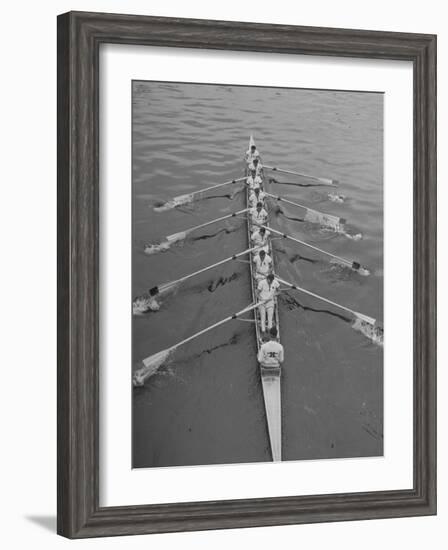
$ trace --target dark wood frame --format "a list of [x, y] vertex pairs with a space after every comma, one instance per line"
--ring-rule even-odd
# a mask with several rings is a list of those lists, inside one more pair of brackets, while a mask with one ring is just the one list
[[[59, 534], [72, 538], [261, 526], [331, 521], [428, 515], [436, 512], [436, 36], [427, 35], [170, 18], [71, 12], [58, 16], [58, 528]], [[99, 48], [102, 43], [111, 43], [370, 58], [412, 61], [414, 70], [414, 481], [413, 489], [362, 493], [286, 497], [176, 504], [111, 507], [99, 507], [99, 412], [98, 408], [99, 322], [98, 300], [99, 280], [99, 177], [99, 108]]]

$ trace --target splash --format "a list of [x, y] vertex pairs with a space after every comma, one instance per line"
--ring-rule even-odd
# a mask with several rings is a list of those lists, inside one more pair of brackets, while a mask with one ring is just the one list
[[348, 270], [353, 271], [362, 276], [370, 276], [370, 271], [366, 267], [361, 265], [357, 262], [352, 262], [352, 264], [345, 263], [344, 261], [336, 259], [332, 259], [330, 262], [335, 268], [339, 268], [342, 272]]
[[137, 315], [142, 315], [147, 313], [151, 311], [154, 312], [159, 311], [160, 305], [158, 301], [154, 297], [147, 295], [143, 295], [133, 300], [133, 314], [139, 316]]
[[343, 232], [343, 235], [348, 238], [354, 241], [357, 241], [362, 240], [363, 236], [362, 233], [354, 234], [350, 234], [346, 232]]
[[344, 203], [346, 198], [344, 195], [337, 194], [333, 193], [328, 193], [328, 200], [332, 201], [330, 202], [340, 203]]
[[147, 378], [155, 374], [162, 365], [168, 361], [174, 350], [167, 349], [169, 350], [164, 350], [148, 357], [142, 361], [143, 366], [134, 373], [133, 378], [133, 385], [137, 387], [143, 386]]
[[145, 245], [144, 252], [145, 254], [150, 255], [161, 253], [165, 252], [169, 250], [171, 245], [167, 241], [156, 244], [151, 244]]
[[168, 251], [171, 247], [173, 245], [180, 242], [185, 240], [187, 235], [186, 231], [180, 232], [167, 236], [165, 241], [158, 243], [150, 244], [146, 245], [144, 250], [145, 254], [150, 255], [162, 252]]
[[353, 329], [360, 332], [370, 340], [374, 343], [380, 346], [383, 346], [384, 334], [383, 328], [378, 326], [375, 322], [373, 323], [361, 317], [356, 317], [352, 325]]
[[153, 207], [154, 211], [159, 212], [164, 212], [178, 207], [183, 205], [190, 204], [194, 199], [194, 194], [184, 194], [186, 195], [181, 195], [174, 198], [168, 201], [160, 203], [156, 203]]

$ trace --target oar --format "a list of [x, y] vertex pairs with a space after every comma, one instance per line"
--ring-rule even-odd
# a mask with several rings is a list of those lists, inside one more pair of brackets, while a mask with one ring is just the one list
[[362, 314], [352, 309], [307, 290], [295, 284], [290, 283], [278, 277], [277, 278], [279, 282], [294, 290], [301, 292], [349, 313], [352, 314], [359, 323], [352, 326], [354, 328], [362, 332], [367, 337], [376, 343], [382, 345], [383, 341], [383, 329], [377, 325], [377, 321], [373, 318], [364, 314]]
[[158, 244], [151, 244], [145, 246], [145, 254], [151, 255], [160, 252], [164, 252], [168, 250], [173, 244], [183, 240], [191, 233], [197, 230], [230, 218], [235, 217], [249, 210], [248, 208], [223, 216], [207, 222], [201, 224], [177, 233], [166, 236], [164, 240]]
[[367, 323], [371, 325], [376, 325], [376, 320], [369, 316], [360, 313], [340, 304], [334, 302], [320, 295], [316, 294], [301, 287], [295, 284], [290, 283], [278, 277], [277, 276], [277, 280], [281, 283], [291, 288], [292, 289], [297, 290], [303, 293], [318, 299], [331, 305], [339, 309], [346, 311], [350, 313], [363, 322]]
[[318, 177], [311, 175], [283, 169], [276, 167], [266, 165], [262, 165], [266, 168], [275, 171], [288, 174], [292, 174], [319, 182], [323, 185], [333, 186], [337, 186], [338, 181], [333, 179]]
[[232, 320], [236, 319], [240, 316], [258, 307], [261, 302], [247, 306], [239, 312], [233, 314], [218, 322], [200, 331], [170, 347], [142, 360], [144, 366], [136, 371], [133, 377], [133, 386], [142, 386], [147, 378], [156, 372], [159, 367], [168, 359], [177, 348], [218, 327]]
[[268, 193], [266, 193], [267, 196], [272, 198], [280, 202], [283, 202], [306, 210], [305, 220], [314, 223], [318, 223], [324, 226], [330, 227], [337, 231], [341, 230], [346, 222], [345, 218], [342, 218], [321, 212], [312, 209], [304, 205], [297, 203], [285, 198]]
[[176, 208], [176, 207], [191, 203], [195, 200], [196, 196], [211, 190], [219, 188], [227, 185], [236, 183], [244, 180], [247, 178], [243, 177], [242, 178], [234, 179], [202, 189], [191, 193], [178, 196], [158, 206], [153, 207], [155, 212], [161, 212]]
[[156, 286], [152, 287], [149, 291], [149, 296], [155, 296], [161, 293], [170, 289], [175, 286], [180, 284], [185, 281], [195, 276], [217, 267], [226, 263], [230, 261], [235, 260], [240, 257], [255, 251], [261, 247], [257, 246], [245, 250], [206, 267], [175, 280]]
[[340, 257], [317, 247], [306, 242], [274, 229], [272, 227], [262, 226], [267, 230], [274, 233], [279, 235], [286, 239], [290, 240], [319, 252], [335, 259], [342, 264], [349, 267], [357, 272], [361, 275], [368, 276], [370, 273], [367, 268], [363, 267], [359, 262]]

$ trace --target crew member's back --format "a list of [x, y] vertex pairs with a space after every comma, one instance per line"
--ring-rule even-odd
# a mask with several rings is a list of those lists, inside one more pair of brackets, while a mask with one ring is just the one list
[[284, 349], [282, 345], [277, 341], [277, 331], [276, 327], [272, 327], [269, 333], [270, 339], [261, 346], [258, 355], [258, 360], [262, 367], [279, 367], [284, 360]]

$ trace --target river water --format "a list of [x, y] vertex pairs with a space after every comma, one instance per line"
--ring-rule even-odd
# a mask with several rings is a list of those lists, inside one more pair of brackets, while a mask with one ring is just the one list
[[[275, 262], [279, 275], [329, 299], [383, 321], [383, 95], [372, 93], [165, 83], [134, 81], [133, 89], [133, 296], [140, 295], [153, 286], [182, 276], [247, 248], [245, 220], [236, 220], [209, 227], [193, 234], [194, 238], [161, 254], [149, 256], [142, 251], [147, 243], [244, 207], [244, 193], [230, 200], [227, 187], [211, 194], [209, 199], [163, 213], [154, 213], [153, 206], [159, 201], [241, 176], [249, 134], [253, 133], [264, 163], [339, 180], [337, 194], [345, 197], [336, 203], [326, 187], [271, 184], [272, 192], [347, 219], [348, 234], [363, 234], [361, 241], [301, 221], [304, 211], [291, 206], [271, 217], [272, 226], [340, 256], [356, 259], [372, 271], [368, 278], [330, 263], [317, 253], [284, 241], [276, 244]], [[141, 387], [133, 390], [133, 467], [154, 467], [270, 461], [270, 451], [261, 385], [257, 366], [254, 327], [249, 323], [233, 321], [189, 343]], [[285, 354], [282, 376], [283, 460], [377, 456], [383, 454], [383, 349], [352, 328], [351, 323], [338, 315], [341, 311], [295, 292], [280, 299], [280, 325]], [[133, 318], [133, 369], [140, 367], [143, 358], [166, 348], [251, 303], [248, 264], [231, 262], [190, 280], [163, 302], [160, 311]], [[276, 180], [307, 185], [312, 181], [276, 173]]]

